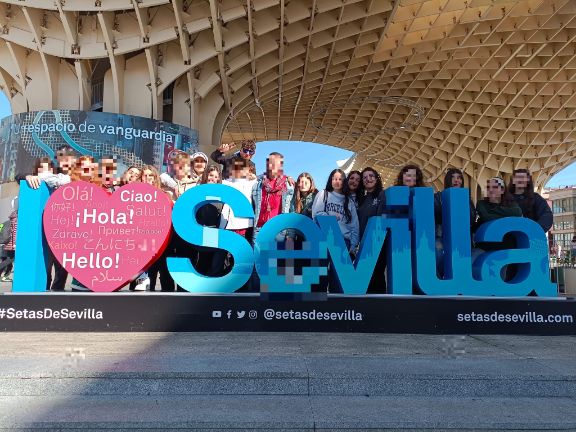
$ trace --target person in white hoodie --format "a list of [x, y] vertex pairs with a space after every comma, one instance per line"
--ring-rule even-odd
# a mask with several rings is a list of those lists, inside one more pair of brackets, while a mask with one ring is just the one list
[[[222, 184], [232, 187], [238, 190], [252, 203], [252, 190], [256, 182], [256, 179], [251, 180], [251, 166], [247, 159], [236, 158], [230, 162], [228, 166], [229, 172], [225, 173], [226, 179], [222, 181]], [[234, 231], [240, 234], [249, 240], [252, 237], [250, 231], [254, 225], [254, 220], [250, 218], [241, 218], [235, 216], [228, 205], [224, 205], [221, 216], [220, 228]]]
[[[349, 251], [353, 259], [359, 242], [359, 225], [357, 213], [354, 202], [350, 199], [347, 179], [345, 173], [340, 169], [336, 169], [331, 172], [327, 182], [325, 190], [320, 191], [315, 198], [312, 208], [312, 217], [314, 220], [318, 216], [332, 216], [336, 217], [341, 232], [344, 238]], [[331, 267], [329, 275], [330, 292], [339, 293], [343, 291], [336, 275]]]

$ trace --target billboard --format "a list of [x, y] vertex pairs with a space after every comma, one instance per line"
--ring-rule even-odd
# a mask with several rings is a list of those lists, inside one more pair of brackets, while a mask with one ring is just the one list
[[80, 154], [93, 156], [98, 159], [103, 155], [113, 155], [117, 157], [119, 173], [131, 165], [151, 164], [163, 171], [166, 165], [168, 154], [173, 150], [178, 149], [188, 152], [194, 152], [198, 146], [198, 131], [186, 127], [166, 122], [140, 117], [121, 114], [67, 110], [54, 110], [20, 113], [0, 120], [0, 181], [9, 181], [14, 179], [17, 174], [27, 174], [32, 172], [35, 160], [40, 157], [47, 156], [54, 159], [57, 148], [67, 144]]

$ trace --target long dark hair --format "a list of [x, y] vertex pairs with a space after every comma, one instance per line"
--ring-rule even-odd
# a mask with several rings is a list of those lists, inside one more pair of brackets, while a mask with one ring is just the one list
[[423, 173], [421, 169], [417, 165], [411, 164], [403, 167], [398, 174], [395, 186], [404, 186], [403, 181], [403, 176], [408, 170], [412, 169], [416, 170], [416, 187], [421, 187], [425, 186], [423, 178]]
[[344, 208], [346, 223], [350, 223], [352, 216], [350, 211], [348, 207], [349, 205], [349, 196], [350, 194], [348, 186], [347, 177], [344, 171], [340, 169], [334, 169], [330, 174], [327, 181], [325, 189], [324, 200], [326, 204], [328, 192], [333, 192], [334, 190], [332, 186], [332, 179], [336, 173], [341, 173], [343, 185], [342, 192], [345, 198], [344, 201]]
[[[505, 182], [502, 178], [498, 177], [492, 177], [487, 180], [487, 183], [492, 180], [496, 181], [500, 186], [504, 189], [500, 204], [505, 207], [510, 207], [516, 204], [513, 196], [510, 192]], [[489, 197], [487, 195], [484, 199], [485, 201], [489, 201]]]
[[[354, 171], [350, 171], [347, 177], [347, 183], [349, 182], [350, 178], [353, 174], [357, 174], [360, 178], [359, 184], [358, 187], [354, 193], [358, 194], [359, 189], [362, 184], [362, 177], [361, 172], [357, 170], [352, 170]], [[350, 192], [352, 193], [351, 189]]]
[[219, 177], [219, 179], [218, 183], [222, 183], [222, 175], [220, 169], [218, 165], [210, 164], [208, 164], [203, 173], [201, 177], [200, 184], [207, 184], [208, 177], [211, 172], [217, 172]]
[[[297, 213], [302, 213], [302, 200], [309, 195], [317, 192], [317, 187], [316, 189], [315, 183], [311, 175], [306, 172], [302, 172], [298, 177], [296, 181], [295, 204], [295, 209]], [[302, 194], [298, 185], [302, 177], [309, 179], [311, 185], [309, 190], [306, 194]]]
[[[371, 195], [371, 197], [378, 197], [383, 189], [383, 183], [380, 175], [378, 171], [377, 171], [371, 167], [367, 167], [362, 170], [361, 175], [361, 180], [360, 185], [357, 192], [357, 198], [360, 206], [364, 202], [368, 195]], [[374, 189], [371, 193], [366, 191], [363, 183], [363, 176], [365, 172], [371, 172], [375, 174], [376, 180], [376, 184]]]
[[532, 177], [530, 171], [526, 169], [515, 169], [512, 173], [512, 177], [509, 184], [508, 188], [511, 194], [516, 194], [516, 187], [513, 182], [513, 178], [515, 174], [522, 173], [527, 174], [529, 180], [527, 185], [522, 195], [525, 197], [524, 204], [522, 206], [523, 212], [525, 212], [524, 216], [530, 218], [534, 216], [533, 212], [533, 208], [535, 199], [534, 190], [534, 186]]
[[464, 189], [465, 185], [464, 180], [464, 176], [461, 170], [456, 168], [451, 168], [449, 169], [448, 169], [444, 178], [444, 189], [448, 189], [448, 188], [452, 187], [452, 176], [455, 174], [461, 175], [460, 176], [462, 180], [462, 186]]

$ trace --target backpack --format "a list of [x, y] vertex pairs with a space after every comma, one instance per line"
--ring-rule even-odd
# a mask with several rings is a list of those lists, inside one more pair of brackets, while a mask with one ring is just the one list
[[3, 222], [1, 229], [0, 227], [0, 244], [3, 245], [7, 244], [10, 240], [11, 222], [10, 220]]

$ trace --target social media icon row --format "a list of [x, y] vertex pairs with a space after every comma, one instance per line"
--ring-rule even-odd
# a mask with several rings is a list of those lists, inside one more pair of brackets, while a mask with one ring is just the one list
[[[222, 311], [218, 310], [213, 310], [212, 313], [212, 318], [222, 318]], [[237, 319], [241, 319], [245, 317], [246, 315], [246, 311], [236, 311], [236, 317]], [[230, 319], [232, 318], [232, 310], [228, 310], [226, 313], [227, 318]]]

